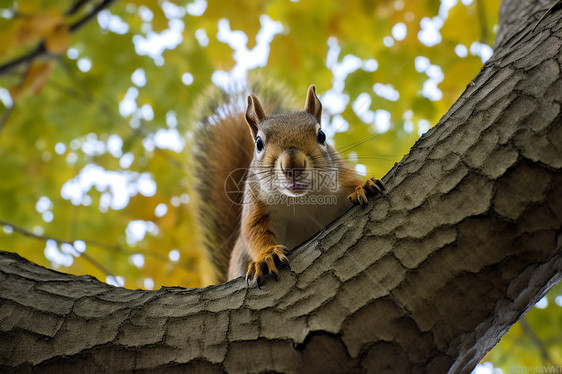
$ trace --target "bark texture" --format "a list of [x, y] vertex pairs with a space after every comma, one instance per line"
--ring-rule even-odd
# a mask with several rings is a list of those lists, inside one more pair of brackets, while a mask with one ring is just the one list
[[562, 272], [562, 162], [561, 79], [562, 11], [547, 16], [532, 35], [530, 30], [552, 1], [506, 0], [502, 6], [501, 23], [494, 55], [438, 125], [420, 138], [409, 154], [383, 178], [389, 191], [386, 197], [374, 200], [367, 209], [354, 208], [290, 256], [291, 267], [282, 270], [278, 281], [267, 280], [264, 289], [247, 288], [243, 279], [203, 289], [167, 288], [152, 292], [111, 287], [87, 276], [76, 277], [41, 268], [12, 253], [0, 252], [0, 369], [11, 371], [57, 371], [80, 368], [83, 372], [163, 370], [209, 373], [220, 372], [319, 372], [429, 373], [469, 372], [506, 330], [560, 279]]

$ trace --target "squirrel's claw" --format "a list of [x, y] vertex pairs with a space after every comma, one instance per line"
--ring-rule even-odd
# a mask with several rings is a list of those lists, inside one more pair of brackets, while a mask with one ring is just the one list
[[278, 274], [277, 264], [283, 263], [287, 264], [288, 260], [286, 256], [287, 248], [281, 245], [275, 245], [271, 246], [261, 253], [257, 260], [250, 262], [246, 276], [247, 286], [249, 282], [255, 280], [258, 288], [260, 288], [264, 278], [267, 274], [271, 274], [272, 277], [277, 280]]
[[360, 205], [363, 207], [367, 204], [368, 200], [364, 190], [363, 186], [355, 186], [355, 191], [348, 196], [348, 200], [354, 204], [355, 205]]
[[366, 206], [368, 202], [368, 196], [379, 195], [377, 194], [384, 195], [386, 189], [384, 185], [380, 180], [373, 177], [374, 178], [368, 179], [363, 185], [355, 186], [355, 191], [351, 193], [348, 197], [349, 201], [356, 205]]
[[373, 177], [372, 178], [366, 181], [363, 187], [367, 193], [370, 193], [375, 195], [379, 194], [382, 195], [384, 194], [386, 189], [385, 188], [384, 184], [380, 180]]

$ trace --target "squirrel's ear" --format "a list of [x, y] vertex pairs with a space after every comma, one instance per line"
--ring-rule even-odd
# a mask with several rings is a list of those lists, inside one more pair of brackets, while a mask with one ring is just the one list
[[255, 139], [257, 136], [259, 123], [263, 121], [265, 117], [265, 113], [263, 108], [260, 102], [256, 96], [251, 93], [248, 97], [248, 104], [246, 112], [246, 120], [249, 126], [253, 136]]
[[319, 125], [321, 123], [322, 109], [322, 105], [320, 101], [316, 95], [315, 85], [310, 85], [308, 89], [307, 96], [304, 109], [315, 117]]

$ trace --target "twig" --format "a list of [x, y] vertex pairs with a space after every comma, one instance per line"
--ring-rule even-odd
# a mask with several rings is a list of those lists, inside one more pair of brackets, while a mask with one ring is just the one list
[[12, 230], [24, 236], [44, 241], [52, 240], [56, 242], [58, 245], [65, 244], [71, 245], [75, 252], [80, 254], [80, 256], [91, 263], [97, 268], [107, 275], [113, 275], [110, 271], [97, 261], [88, 254], [79, 252], [74, 245], [74, 243], [56, 238], [43, 235], [38, 235], [27, 230], [4, 221], [0, 220], [0, 226], [8, 226], [12, 228]]
[[553, 362], [549, 355], [547, 350], [542, 342], [537, 336], [530, 325], [524, 316], [520, 321], [523, 332], [528, 336], [532, 343], [539, 351], [542, 357], [548, 364]]
[[79, 253], [79, 256], [84, 258], [84, 259], [92, 264], [101, 271], [107, 276], [111, 276], [114, 277], [113, 273], [109, 270], [87, 253], [83, 252], [82, 253], [77, 250], [72, 243], [69, 243], [76, 252]]
[[89, 102], [93, 102], [93, 94], [88, 88], [83, 79], [80, 78], [76, 73], [75, 69], [73, 69], [65, 59], [58, 55], [57, 61], [69, 78], [74, 84], [76, 86], [82, 91], [83, 95]]
[[[97, 262], [90, 256], [84, 252], [79, 252], [75, 247], [73, 241], [64, 240], [59, 238], [43, 235], [39, 235], [21, 227], [12, 224], [2, 220], [0, 220], [0, 226], [7, 226], [11, 227], [13, 231], [18, 233], [24, 236], [43, 241], [54, 240], [58, 245], [65, 244], [70, 244], [80, 255], [80, 256], [93, 263], [97, 267], [104, 270], [101, 270], [108, 275], [112, 274], [100, 264], [96, 265]], [[117, 245], [112, 245], [94, 240], [87, 240], [77, 239], [84, 242], [88, 246], [93, 246], [117, 253], [126, 254], [140, 254], [151, 257], [166, 263], [170, 262], [167, 257], [156, 252], [144, 250], [134, 250], [124, 249]], [[174, 266], [178, 266], [192, 272], [194, 269], [184, 264], [178, 262], [173, 264]]]
[[115, 1], [113, 0], [103, 0], [98, 6], [94, 8], [92, 12], [88, 14], [87, 15], [70, 26], [70, 32], [74, 32], [81, 28], [83, 26], [93, 18], [96, 17], [99, 12], [110, 5]]
[[[160, 253], [148, 250], [135, 250], [125, 249], [118, 245], [112, 245], [94, 240], [84, 240], [85, 244], [94, 246], [110, 251], [117, 253], [126, 254], [141, 254], [147, 256], [152, 257], [166, 263], [170, 262], [168, 258]], [[175, 263], [176, 266], [179, 266], [189, 271], [193, 271], [194, 269], [180, 263]]]
[[44, 42], [41, 42], [36, 49], [26, 55], [20, 57], [6, 63], [0, 66], [0, 75], [5, 74], [11, 72], [15, 68], [20, 65], [31, 61], [44, 55], [46, 51]]
[[0, 221], [0, 225], [6, 227], [6, 226], [10, 227], [16, 232], [24, 236], [33, 238], [45, 241], [50, 240], [54, 240], [59, 244], [63, 243], [67, 243], [68, 242], [62, 240], [58, 240], [54, 238], [42, 235], [39, 235], [25, 229], [9, 223], [5, 221], [1, 220]]
[[70, 9], [65, 12], [65, 16], [69, 16], [74, 14], [83, 6], [90, 1], [88, 0], [78, 0]]
[[537, 22], [531, 31], [531, 33], [535, 33], [534, 32], [537, 27], [543, 20], [547, 15], [551, 13], [556, 6], [562, 3], [562, 0], [559, 0], [549, 8]]
[[[35, 49], [27, 54], [12, 60], [0, 65], [0, 75], [9, 73], [18, 66], [25, 63], [28, 63], [40, 57], [46, 56], [50, 56], [46, 49], [45, 43], [43, 40]], [[71, 33], [76, 31], [82, 27], [93, 18], [102, 10], [110, 5], [114, 0], [103, 0], [99, 5], [95, 7], [92, 11], [79, 20], [72, 24], [69, 29]]]
[[51, 79], [46, 83], [45, 87], [51, 88], [58, 91], [72, 99], [77, 100], [82, 103], [89, 105], [93, 103], [97, 103], [97, 106], [101, 115], [105, 116], [114, 121], [120, 121], [124, 118], [118, 116], [114, 114], [112, 109], [106, 104], [101, 100], [86, 96], [88, 92], [84, 93], [84, 94], [76, 90], [69, 86], [66, 86], [52, 79]]

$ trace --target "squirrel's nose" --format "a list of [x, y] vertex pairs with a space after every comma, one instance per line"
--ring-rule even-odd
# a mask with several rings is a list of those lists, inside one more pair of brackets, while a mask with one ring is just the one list
[[291, 149], [284, 152], [281, 156], [279, 160], [279, 164], [282, 172], [284, 173], [286, 177], [291, 179], [299, 177], [303, 173], [306, 168], [306, 158], [305, 154], [297, 150]]

